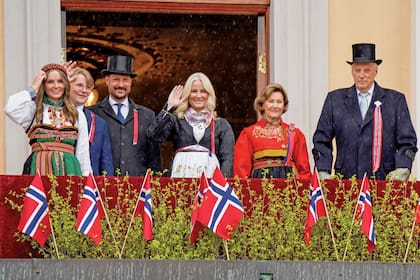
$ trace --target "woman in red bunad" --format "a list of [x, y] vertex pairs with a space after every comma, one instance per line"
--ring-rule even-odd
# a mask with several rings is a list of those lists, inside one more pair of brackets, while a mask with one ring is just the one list
[[289, 176], [293, 176], [302, 181], [310, 181], [311, 174], [307, 148], [305, 137], [301, 131], [292, 124], [285, 123], [281, 118], [282, 114], [287, 111], [288, 103], [288, 99], [287, 94], [280, 84], [269, 84], [255, 100], [254, 105], [255, 110], [262, 115], [261, 120], [251, 126], [244, 128], [236, 142], [234, 150], [234, 174], [242, 178], [286, 178]]

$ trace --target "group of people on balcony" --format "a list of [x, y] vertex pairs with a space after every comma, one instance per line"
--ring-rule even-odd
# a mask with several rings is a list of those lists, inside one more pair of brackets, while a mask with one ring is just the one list
[[[118, 55], [108, 57], [107, 68], [102, 71], [108, 91], [108, 97], [89, 108], [84, 107], [95, 82], [87, 70], [79, 68], [75, 63], [49, 64], [43, 67], [35, 77], [30, 87], [9, 97], [5, 111], [12, 120], [23, 127], [27, 133], [32, 152], [24, 165], [23, 174], [34, 174], [38, 171], [43, 175], [87, 175], [90, 171], [95, 175], [114, 175], [117, 169], [122, 175], [143, 176], [147, 170], [161, 171], [160, 143], [171, 140], [175, 152], [169, 173], [171, 177], [185, 177], [198, 178], [204, 170], [207, 177], [212, 177], [215, 168], [219, 167], [225, 177], [256, 178], [285, 178], [291, 175], [302, 181], [310, 181], [311, 172], [305, 136], [300, 129], [283, 121], [282, 116], [288, 109], [289, 103], [287, 94], [282, 85], [274, 83], [268, 84], [254, 100], [254, 107], [260, 119], [254, 124], [243, 129], [236, 141], [233, 131], [227, 120], [216, 115], [216, 93], [209, 78], [204, 73], [196, 72], [189, 76], [184, 85], [176, 85], [172, 90], [164, 107], [157, 115], [151, 110], [135, 103], [129, 97], [136, 73], [132, 71], [132, 57]], [[365, 173], [378, 179], [408, 180], [417, 149], [417, 140], [404, 94], [380, 86], [375, 80], [381, 61], [375, 57], [375, 45], [362, 43], [352, 45], [353, 59], [347, 62], [350, 66], [355, 85], [328, 93], [313, 138], [313, 157], [321, 179], [330, 178], [333, 170], [345, 178], [356, 176], [361, 179]], [[333, 154], [337, 159], [333, 167]]]

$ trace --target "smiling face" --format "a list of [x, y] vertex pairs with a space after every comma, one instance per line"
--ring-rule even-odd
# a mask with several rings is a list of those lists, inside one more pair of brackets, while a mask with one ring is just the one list
[[199, 80], [194, 80], [192, 84], [190, 94], [188, 99], [190, 107], [197, 112], [199, 112], [205, 109], [209, 94], [203, 86], [202, 82]]
[[271, 93], [271, 94], [264, 103], [263, 102], [262, 108], [264, 112], [265, 119], [270, 122], [277, 121], [280, 119], [282, 114], [283, 114], [285, 106], [284, 102], [284, 98], [283, 94], [279, 91], [275, 91]]
[[65, 84], [62, 76], [60, 72], [56, 70], [52, 70], [47, 73], [47, 76], [45, 82], [45, 92], [49, 99], [54, 102], [57, 103], [63, 96], [65, 92]]
[[352, 66], [352, 74], [356, 88], [361, 92], [365, 93], [369, 90], [374, 82], [377, 72], [378, 65], [376, 63], [372, 62], [367, 62], [365, 63], [354, 63]]
[[116, 74], [110, 74], [105, 77], [105, 81], [110, 95], [115, 101], [120, 102], [124, 100], [128, 95], [131, 91], [132, 83], [132, 77], [128, 75]]
[[85, 76], [81, 74], [77, 74], [76, 78], [72, 84], [71, 82], [70, 92], [70, 96], [73, 103], [77, 106], [79, 106], [85, 104], [88, 99], [91, 92], [91, 88], [87, 84], [87, 80]]

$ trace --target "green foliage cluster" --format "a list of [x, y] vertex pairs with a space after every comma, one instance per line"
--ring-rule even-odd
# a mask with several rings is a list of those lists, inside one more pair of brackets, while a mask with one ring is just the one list
[[[80, 191], [84, 186], [78, 186], [69, 178], [67, 186], [59, 186], [55, 177], [49, 177], [51, 184], [49, 205], [55, 240], [51, 234], [47, 246], [42, 248], [28, 236], [16, 232], [15, 236], [19, 242], [31, 242], [32, 247], [46, 258], [58, 258], [70, 258], [188, 259], [202, 259], [209, 260], [226, 259], [228, 252], [230, 259], [241, 260], [301, 260], [324, 261], [342, 260], [345, 252], [345, 261], [403, 262], [413, 223], [415, 204], [418, 196], [413, 187], [414, 182], [405, 182], [397, 189], [392, 181], [387, 181], [385, 192], [378, 194], [378, 187], [374, 180], [370, 180], [377, 248], [371, 255], [367, 251], [367, 239], [360, 230], [359, 222], [353, 220], [354, 211], [361, 183], [352, 178], [350, 188], [341, 178], [336, 178], [335, 189], [328, 190], [322, 181], [324, 195], [335, 200], [326, 199], [329, 220], [324, 216], [312, 229], [312, 237], [310, 246], [306, 246], [303, 235], [307, 212], [309, 190], [293, 178], [288, 178], [285, 182], [269, 179], [261, 179], [262, 192], [254, 190], [250, 181], [236, 179], [230, 183], [245, 206], [245, 214], [231, 239], [227, 241], [227, 252], [222, 240], [206, 228], [202, 233], [201, 238], [192, 246], [189, 241], [190, 220], [199, 180], [171, 180], [169, 184], [161, 186], [159, 176], [152, 179], [153, 214], [154, 226], [152, 241], [144, 241], [142, 234], [142, 219], [132, 217], [140, 186], [133, 186], [127, 176], [111, 177], [118, 190], [116, 196], [107, 195], [107, 190], [110, 185], [108, 178], [104, 176], [105, 183], [101, 193], [106, 194], [103, 198], [108, 218], [102, 219], [103, 239], [98, 247], [88, 237], [75, 230], [76, 219], [79, 206], [71, 203], [75, 190]], [[416, 224], [407, 259], [408, 262], [420, 262], [420, 238], [418, 232], [420, 226]], [[22, 207], [15, 202], [19, 197], [23, 199], [25, 188], [21, 193], [9, 193], [14, 199], [6, 198], [6, 202], [18, 212]], [[59, 195], [56, 189], [66, 187], [66, 196]], [[330, 222], [336, 245], [335, 250], [328, 221]], [[124, 249], [120, 257], [120, 251], [126, 238]], [[133, 224], [127, 233], [131, 220]], [[279, 183], [287, 185], [279, 187]]]

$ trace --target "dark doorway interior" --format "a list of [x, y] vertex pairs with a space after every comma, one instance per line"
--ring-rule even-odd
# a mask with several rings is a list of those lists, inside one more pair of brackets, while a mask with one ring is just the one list
[[[247, 15], [209, 15], [187, 14], [154, 14], [115, 12], [84, 12], [66, 11], [66, 29], [67, 59], [77, 61], [84, 67], [90, 70], [95, 79], [95, 86], [101, 101], [107, 94], [100, 71], [106, 67], [107, 55], [120, 54], [129, 55], [135, 58], [134, 69], [137, 73], [131, 98], [136, 102], [158, 112], [166, 102], [168, 94], [174, 85], [182, 84], [192, 72], [200, 71], [208, 75], [216, 91], [218, 115], [228, 119], [237, 137], [242, 129], [257, 119], [253, 108], [253, 101], [256, 94], [257, 76], [257, 16]], [[164, 166], [166, 167], [172, 155], [164, 152]], [[164, 144], [163, 150], [168, 149]]]

